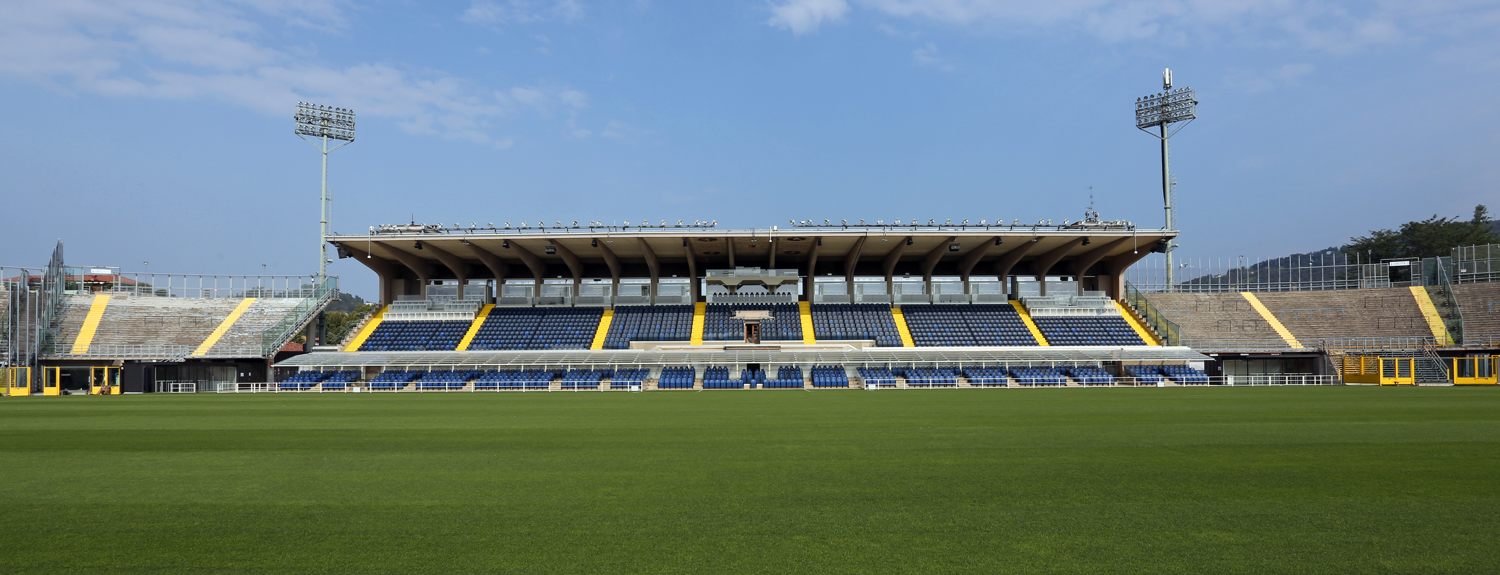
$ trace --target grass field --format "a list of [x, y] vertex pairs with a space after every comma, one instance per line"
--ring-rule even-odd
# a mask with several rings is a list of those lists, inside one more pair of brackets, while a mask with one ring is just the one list
[[0, 573], [64, 572], [435, 573], [472, 572], [839, 573], [1028, 572], [1422, 572], [1495, 573], [1500, 564], [1500, 389], [1261, 388], [662, 393], [165, 396], [0, 399]]

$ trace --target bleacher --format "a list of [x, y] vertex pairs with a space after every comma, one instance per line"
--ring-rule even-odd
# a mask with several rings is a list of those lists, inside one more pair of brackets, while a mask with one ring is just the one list
[[1177, 325], [1181, 345], [1203, 349], [1263, 349], [1268, 350], [1285, 349], [1290, 347], [1239, 292], [1224, 292], [1220, 293], [1150, 293], [1145, 296], [1147, 301], [1165, 317]]
[[1038, 343], [1010, 304], [935, 304], [902, 306], [902, 310], [915, 345], [921, 347], [944, 346], [1034, 346]]
[[919, 368], [904, 370], [903, 374], [909, 387], [957, 387], [958, 370], [951, 368], [940, 368]]
[[1034, 317], [1033, 320], [1050, 345], [1061, 346], [1105, 345], [1145, 345], [1145, 343], [1130, 325], [1119, 315], [1111, 316], [1070, 316]]
[[877, 346], [886, 347], [900, 347], [902, 343], [889, 305], [881, 304], [819, 304], [811, 306], [814, 331], [819, 340], [874, 340]]
[[1107, 370], [1097, 366], [1071, 366], [1066, 369], [1067, 375], [1081, 385], [1110, 385], [1114, 383], [1115, 379]]
[[1008, 372], [1005, 368], [991, 367], [970, 367], [963, 370], [964, 375], [969, 382], [971, 386], [981, 387], [1002, 386], [1007, 386], [1010, 380]]
[[1143, 365], [1126, 366], [1126, 372], [1140, 383], [1151, 385], [1155, 385], [1165, 380], [1164, 379], [1161, 372], [1161, 366]]
[[1010, 369], [1011, 376], [1020, 386], [1062, 386], [1068, 384], [1063, 368], [1047, 367], [1017, 367]]
[[696, 375], [695, 367], [666, 367], [661, 370], [656, 388], [661, 389], [693, 389], [695, 385]]
[[693, 313], [693, 305], [651, 305], [649, 306], [619, 306], [614, 308], [613, 317], [604, 344], [604, 349], [628, 349], [631, 342], [638, 341], [688, 341], [691, 336]]
[[468, 349], [473, 350], [579, 350], [588, 349], [594, 337], [603, 312], [603, 308], [587, 307], [497, 307], [492, 310], [476, 334]]
[[504, 390], [527, 391], [544, 391], [549, 389], [551, 383], [557, 376], [556, 371], [537, 369], [511, 370], [488, 371], [481, 374], [475, 381], [474, 386], [475, 390], [494, 391]]
[[459, 320], [403, 320], [397, 321], [387, 320], [379, 324], [360, 348], [360, 351], [434, 351], [455, 349], [469, 328], [471, 321]]
[[746, 368], [741, 370], [739, 380], [742, 386], [749, 389], [765, 388], [768, 380], [764, 371], [757, 369]]
[[[152, 348], [166, 354], [186, 356], [202, 344], [243, 300], [239, 298], [192, 298], [113, 295], [105, 309], [91, 343], [92, 351], [120, 350], [122, 355], [129, 354], [122, 350]], [[64, 355], [69, 353], [82, 328], [84, 321], [95, 299], [93, 294], [65, 295], [63, 317], [60, 325], [54, 353]], [[260, 346], [258, 341], [247, 357], [260, 356]]]
[[1291, 292], [1259, 292], [1255, 294], [1262, 304], [1304, 345], [1314, 344], [1319, 340], [1366, 339], [1383, 338], [1395, 339], [1432, 338], [1432, 332], [1408, 288], [1373, 288], [1368, 289]]
[[1159, 367], [1161, 374], [1180, 384], [1199, 385], [1205, 385], [1209, 383], [1209, 379], [1205, 372], [1188, 366], [1180, 365], [1167, 365]]
[[627, 390], [633, 387], [643, 387], [645, 382], [651, 370], [642, 368], [627, 368], [625, 369], [616, 369], [610, 377], [610, 382], [609, 389], [614, 390]]
[[361, 372], [354, 370], [332, 371], [304, 370], [294, 374], [278, 384], [278, 389], [284, 391], [304, 391], [313, 389], [321, 385], [321, 389], [325, 391], [343, 391], [348, 383], [355, 381], [359, 378]]
[[841, 366], [824, 365], [822, 366], [814, 366], [811, 371], [812, 379], [812, 384], [814, 388], [847, 388], [849, 385], [848, 375], [845, 367]]
[[802, 337], [801, 323], [798, 306], [794, 303], [777, 303], [757, 304], [735, 303], [711, 303], [706, 306], [703, 340], [708, 341], [739, 341], [743, 339], [743, 322], [733, 318], [734, 312], [742, 310], [765, 310], [771, 312], [773, 319], [761, 323], [761, 341], [800, 341]]
[[801, 368], [796, 366], [780, 366], [777, 371], [775, 379], [766, 380], [763, 385], [765, 388], [788, 389], [802, 389], [805, 385], [805, 377]]
[[883, 367], [860, 367], [856, 370], [859, 376], [863, 381], [866, 388], [876, 388], [897, 387], [898, 383], [896, 376], [891, 369]]
[[287, 318], [304, 300], [293, 298], [257, 298], [205, 355], [211, 357], [246, 357], [260, 355], [266, 333]]
[[423, 371], [395, 370], [387, 370], [379, 374], [369, 382], [369, 389], [379, 391], [396, 391], [404, 389], [409, 384], [422, 376]]
[[429, 391], [454, 391], [463, 390], [469, 382], [483, 373], [482, 371], [456, 371], [441, 370], [422, 373], [416, 382], [418, 390]]
[[599, 389], [604, 378], [611, 374], [605, 370], [568, 370], [563, 373], [561, 381], [561, 389], [570, 390]]
[[702, 389], [738, 389], [742, 387], [741, 381], [731, 379], [729, 373], [729, 367], [716, 366], [705, 369], [703, 379]]
[[1500, 282], [1457, 284], [1453, 285], [1453, 294], [1463, 315], [1463, 341], [1465, 345], [1478, 346], [1500, 346]]

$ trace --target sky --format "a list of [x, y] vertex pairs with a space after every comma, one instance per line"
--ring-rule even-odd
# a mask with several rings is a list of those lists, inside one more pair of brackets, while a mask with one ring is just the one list
[[[1158, 143], [1134, 127], [1134, 100], [1160, 89], [1163, 66], [1198, 93], [1198, 119], [1171, 139], [1181, 257], [1273, 256], [1341, 244], [1353, 235], [1434, 214], [1467, 217], [1476, 203], [1499, 203], [1500, 3], [1492, 1], [1106, 0], [836, 0], [664, 1], [506, 0], [353, 2], [342, 0], [33, 0], [0, 10], [0, 194], [0, 265], [43, 265], [55, 241], [65, 241], [68, 263], [158, 272], [303, 275], [317, 269], [319, 153], [292, 134], [292, 111], [299, 100], [351, 108], [358, 114], [358, 141], [330, 156], [333, 231], [358, 234], [379, 223], [714, 219], [723, 227], [767, 227], [795, 219], [1079, 219], [1092, 198], [1103, 217], [1162, 227]], [[352, 259], [329, 267], [354, 294], [374, 296], [374, 275]]]

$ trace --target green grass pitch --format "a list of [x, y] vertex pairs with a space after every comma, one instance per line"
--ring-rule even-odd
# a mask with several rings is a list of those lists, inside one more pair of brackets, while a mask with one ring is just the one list
[[1037, 573], [1500, 572], [1500, 389], [1241, 388], [777, 392], [179, 396], [17, 398], [0, 401], [0, 573], [283, 573], [638, 572], [661, 573]]

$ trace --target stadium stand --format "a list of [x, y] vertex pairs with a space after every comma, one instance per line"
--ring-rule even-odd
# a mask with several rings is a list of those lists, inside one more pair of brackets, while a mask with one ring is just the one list
[[1290, 292], [1259, 292], [1254, 294], [1279, 321], [1306, 346], [1311, 340], [1392, 338], [1431, 338], [1432, 334], [1422, 313], [1409, 290], [1405, 288], [1373, 288], [1369, 289]]
[[650, 370], [642, 368], [628, 368], [624, 369], [616, 369], [610, 377], [609, 389], [614, 390], [626, 390], [636, 387], [643, 387], [645, 381], [649, 376]]
[[410, 383], [421, 377], [423, 372], [419, 371], [397, 370], [389, 370], [381, 373], [371, 380], [369, 386], [371, 390], [390, 391], [396, 391], [405, 389]]
[[902, 311], [915, 344], [920, 347], [945, 346], [1034, 346], [1038, 343], [1010, 304], [935, 304], [902, 306]]
[[1081, 385], [1110, 385], [1114, 383], [1115, 378], [1101, 367], [1095, 366], [1075, 366], [1066, 368], [1067, 375]]
[[771, 312], [773, 319], [762, 323], [762, 332], [761, 337], [763, 341], [799, 341], [803, 338], [798, 307], [795, 303], [772, 303], [758, 304], [736, 303], [710, 303], [706, 308], [703, 337], [704, 341], [738, 341], [743, 339], [743, 324], [733, 318], [734, 311], [744, 310], [765, 310]]
[[[190, 298], [114, 295], [108, 302], [90, 341], [90, 347], [101, 349], [143, 348], [148, 347], [164, 350], [174, 350], [173, 354], [185, 356], [202, 343], [240, 303], [242, 299]], [[85, 320], [95, 300], [95, 295], [66, 295], [62, 322], [54, 353], [66, 355], [84, 328]], [[260, 355], [258, 345], [253, 355]]]
[[1062, 386], [1068, 384], [1062, 368], [1044, 367], [1017, 367], [1010, 370], [1011, 376], [1021, 386]]
[[705, 369], [703, 379], [703, 389], [739, 389], [743, 386], [741, 382], [730, 378], [728, 367], [719, 366], [715, 366]]
[[765, 388], [768, 380], [765, 372], [757, 368], [752, 368], [748, 367], [741, 370], [739, 381], [744, 388], [750, 389]]
[[1063, 346], [1098, 345], [1145, 345], [1145, 343], [1128, 323], [1120, 315], [1112, 316], [1079, 316], [1033, 317], [1033, 321], [1042, 332], [1049, 344]]
[[991, 367], [971, 367], [963, 370], [964, 376], [969, 382], [971, 386], [982, 387], [1000, 387], [1007, 386], [1010, 382], [1007, 370], [1003, 368]]
[[552, 381], [558, 376], [554, 370], [510, 370], [488, 371], [481, 374], [475, 381], [475, 390], [498, 391], [502, 390], [521, 391], [544, 391], [549, 389]]
[[1238, 292], [1205, 293], [1146, 293], [1146, 300], [1165, 317], [1178, 325], [1181, 345], [1205, 349], [1282, 349], [1290, 347]]
[[845, 388], [849, 387], [848, 375], [846, 369], [842, 366], [823, 365], [812, 367], [812, 373], [813, 387], [818, 388]]
[[880, 367], [859, 367], [857, 371], [859, 376], [863, 381], [865, 387], [870, 388], [891, 388], [898, 387], [898, 382], [895, 374], [890, 368]]
[[222, 336], [204, 355], [214, 357], [232, 356], [236, 357], [260, 355], [265, 333], [275, 327], [289, 315], [294, 313], [303, 300], [295, 298], [258, 298], [249, 307], [228, 329]]
[[666, 367], [661, 370], [656, 387], [659, 389], [693, 389], [696, 382], [696, 372], [694, 367]]
[[802, 369], [796, 366], [780, 366], [777, 371], [775, 379], [769, 379], [764, 382], [763, 386], [767, 388], [786, 389], [802, 389], [805, 385], [805, 377]]
[[1203, 371], [1186, 366], [1178, 365], [1166, 365], [1160, 367], [1160, 373], [1175, 382], [1181, 384], [1195, 384], [1200, 385], [1209, 383], [1208, 377]]
[[1463, 316], [1463, 341], [1465, 345], [1491, 347], [1500, 346], [1500, 282], [1457, 284], [1452, 286], [1454, 296], [1458, 303]]
[[422, 373], [420, 377], [416, 382], [418, 390], [429, 391], [454, 391], [461, 390], [467, 387], [469, 381], [479, 376], [482, 371], [457, 371], [442, 370]]
[[886, 347], [902, 347], [902, 342], [889, 305], [880, 304], [819, 304], [811, 307], [814, 332], [819, 340], [874, 340], [877, 346]]
[[600, 370], [568, 370], [563, 373], [561, 381], [561, 389], [569, 390], [599, 389], [604, 378], [610, 375], [608, 371]]
[[619, 306], [614, 308], [613, 317], [604, 345], [604, 349], [628, 349], [632, 341], [672, 341], [679, 342], [688, 341], [691, 336], [693, 313], [693, 305], [655, 305], [653, 306]]
[[919, 368], [904, 370], [902, 374], [906, 380], [908, 387], [955, 387], [959, 384], [957, 380], [958, 372], [955, 368]]
[[[589, 348], [603, 313], [603, 308], [587, 307], [565, 307], [505, 308], [497, 307], [490, 312], [469, 346], [469, 350], [583, 350]], [[454, 339], [455, 346], [459, 339]]]
[[360, 351], [425, 351], [454, 350], [471, 322], [460, 320], [407, 320], [403, 321], [387, 320], [379, 325], [360, 348]]
[[1165, 380], [1162, 376], [1160, 366], [1146, 365], [1134, 365], [1126, 367], [1126, 372], [1139, 382], [1149, 385], [1155, 385]]

